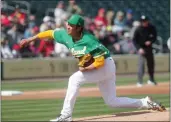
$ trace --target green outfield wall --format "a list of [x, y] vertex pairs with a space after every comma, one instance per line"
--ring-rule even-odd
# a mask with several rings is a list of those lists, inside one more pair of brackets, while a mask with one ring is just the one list
[[[78, 70], [77, 64], [77, 60], [73, 58], [64, 58], [66, 59], [60, 58], [45, 58], [43, 59], [34, 59], [6, 60], [2, 60], [1, 63], [1, 78], [4, 79], [14, 79], [27, 78], [31, 78], [58, 77], [67, 77], [74, 73], [74, 72]], [[121, 55], [116, 55], [118, 56], [113, 56], [114, 61], [115, 59], [116, 67], [116, 73], [119, 74], [124, 74], [137, 73], [138, 57], [137, 55], [125, 55], [127, 56]], [[158, 72], [169, 72], [169, 54], [165, 54], [167, 55], [156, 55], [155, 58], [155, 71]], [[147, 71], [147, 66], [146, 68], [146, 73]]]

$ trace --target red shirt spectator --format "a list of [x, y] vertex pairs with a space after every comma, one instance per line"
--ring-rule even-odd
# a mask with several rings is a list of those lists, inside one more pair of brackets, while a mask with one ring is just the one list
[[4, 14], [2, 14], [1, 17], [1, 24], [7, 27], [8, 26], [11, 24], [8, 18], [9, 17]]
[[101, 26], [107, 26], [107, 20], [105, 18], [105, 10], [106, 9], [102, 8], [100, 9], [99, 9], [98, 14], [95, 18], [94, 21], [97, 27], [98, 26], [100, 25]]
[[44, 57], [47, 57], [51, 55], [54, 50], [54, 45], [53, 41], [40, 40], [40, 43], [38, 47], [38, 52], [42, 54], [43, 54]]
[[15, 16], [16, 18], [17, 16], [19, 23], [22, 23], [23, 19], [25, 20], [26, 18], [26, 14], [25, 14], [19, 11], [21, 10], [18, 8], [16, 8], [14, 12], [14, 14], [13, 12], [10, 16], [12, 20]]
[[20, 44], [14, 44], [13, 46], [13, 50], [19, 51], [21, 48], [19, 45]]

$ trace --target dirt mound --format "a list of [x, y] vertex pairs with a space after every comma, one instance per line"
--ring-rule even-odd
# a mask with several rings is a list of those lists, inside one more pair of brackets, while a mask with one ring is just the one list
[[160, 121], [165, 122], [163, 121], [167, 121], [171, 120], [169, 118], [169, 111], [161, 112], [153, 112], [149, 111], [145, 110], [147, 111], [139, 111], [129, 112], [125, 112], [113, 115], [105, 115], [101, 116], [89, 117], [84, 118], [74, 119], [74, 121]]

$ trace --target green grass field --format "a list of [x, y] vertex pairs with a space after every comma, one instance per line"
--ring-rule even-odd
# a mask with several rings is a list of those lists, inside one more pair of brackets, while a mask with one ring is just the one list
[[[26, 121], [47, 121], [57, 116], [57, 114], [59, 114], [63, 104], [63, 99], [48, 99], [44, 100], [20, 100], [10, 101], [4, 100], [1, 102], [2, 106], [1, 110], [2, 114], [1, 113], [2, 121], [11, 121], [9, 120], [17, 121], [21, 120]], [[76, 118], [90, 116], [94, 116], [108, 114], [112, 114], [122, 112], [132, 111], [138, 109], [127, 109], [115, 108], [113, 109], [104, 104], [104, 102], [102, 98], [98, 97], [93, 97], [95, 98], [78, 98], [76, 103], [73, 115], [73, 118]], [[154, 99], [159, 100], [167, 107], [169, 107], [169, 95], [151, 95]], [[133, 96], [128, 96], [130, 97], [137, 98], [141, 98], [147, 95], [135, 95]]]
[[[1, 83], [2, 87], [1, 85], [1, 90], [18, 90], [22, 91], [35, 90], [41, 90], [56, 89], [67, 88], [67, 84], [68, 82], [67, 80], [65, 81], [58, 81], [54, 82], [50, 81], [38, 82], [28, 82], [30, 81], [24, 82], [3, 82]], [[135, 84], [137, 79], [137, 78], [136, 74], [135, 76], [117, 76], [116, 85], [118, 86], [122, 85], [126, 85]], [[159, 82], [168, 82], [169, 80], [169, 73], [167, 74], [160, 74], [156, 75], [156, 81]], [[97, 85], [95, 84], [86, 84], [81, 87], [93, 87]], [[148, 79], [148, 77], [146, 74], [144, 78], [144, 82], [145, 84]]]
[[[51, 119], [56, 117], [60, 112], [62, 108], [63, 103], [63, 99], [47, 99], [41, 100], [43, 99], [39, 100], [8, 100], [2, 100], [1, 103], [1, 115], [2, 121], [20, 121], [37, 121], [47, 121]], [[99, 97], [93, 97], [91, 98], [78, 98], [75, 107], [73, 115], [73, 118], [102, 115], [107, 114], [112, 114], [122, 112], [132, 111], [138, 109], [127, 109], [115, 108], [113, 109], [104, 104], [103, 98]], [[67, 81], [51, 82], [45, 82], [2, 82], [1, 90], [19, 90], [23, 91], [32, 90], [42, 90], [55, 89], [66, 88], [67, 86]], [[126, 85], [135, 84], [136, 82], [136, 76], [134, 77], [128, 77], [118, 76], [117, 79], [117, 83], [116, 81], [117, 86], [122, 85]], [[151, 95], [154, 99], [159, 100], [167, 107], [171, 106], [170, 105], [169, 99], [169, 94], [164, 94], [162, 95]], [[156, 80], [159, 82], [168, 82], [169, 80], [169, 74], [163, 74], [161, 75], [156, 75]], [[133, 96], [127, 96], [130, 97], [137, 98], [141, 98], [146, 96], [148, 95], [135, 95]], [[86, 85], [81, 86], [83, 87], [91, 87], [96, 86], [93, 84], [90, 84]], [[149, 77], [145, 76], [144, 80], [145, 82], [148, 78]]]
[[[1, 116], [3, 121], [8, 121], [12, 120], [19, 121], [17, 120], [29, 121], [38, 120], [43, 121], [47, 121], [50, 119], [54, 118], [60, 111], [63, 103], [63, 99], [47, 99], [45, 100], [21, 100], [9, 101], [3, 100], [2, 103], [2, 112]], [[76, 103], [74, 112], [73, 114], [73, 118], [77, 118], [81, 117], [92, 116], [108, 114], [112, 114], [122, 112], [137, 110], [138, 109], [127, 109], [115, 108], [113, 109], [104, 104], [104, 102], [101, 97], [98, 97], [94, 98], [78, 98]], [[169, 107], [169, 95], [152, 95], [152, 97], [156, 99], [161, 101], [166, 107]], [[137, 95], [135, 96], [128, 96], [130, 97], [137, 98], [141, 98], [147, 95]]]

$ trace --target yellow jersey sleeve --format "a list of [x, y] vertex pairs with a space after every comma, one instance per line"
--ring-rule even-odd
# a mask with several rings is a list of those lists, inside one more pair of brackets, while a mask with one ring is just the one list
[[37, 34], [38, 38], [42, 39], [45, 38], [50, 38], [50, 39], [54, 38], [53, 35], [54, 30], [46, 30], [48, 31], [40, 32], [41, 33]]
[[104, 56], [100, 56], [100, 57], [95, 58], [95, 60], [93, 64], [96, 68], [99, 68], [103, 66], [105, 62], [105, 60]]

